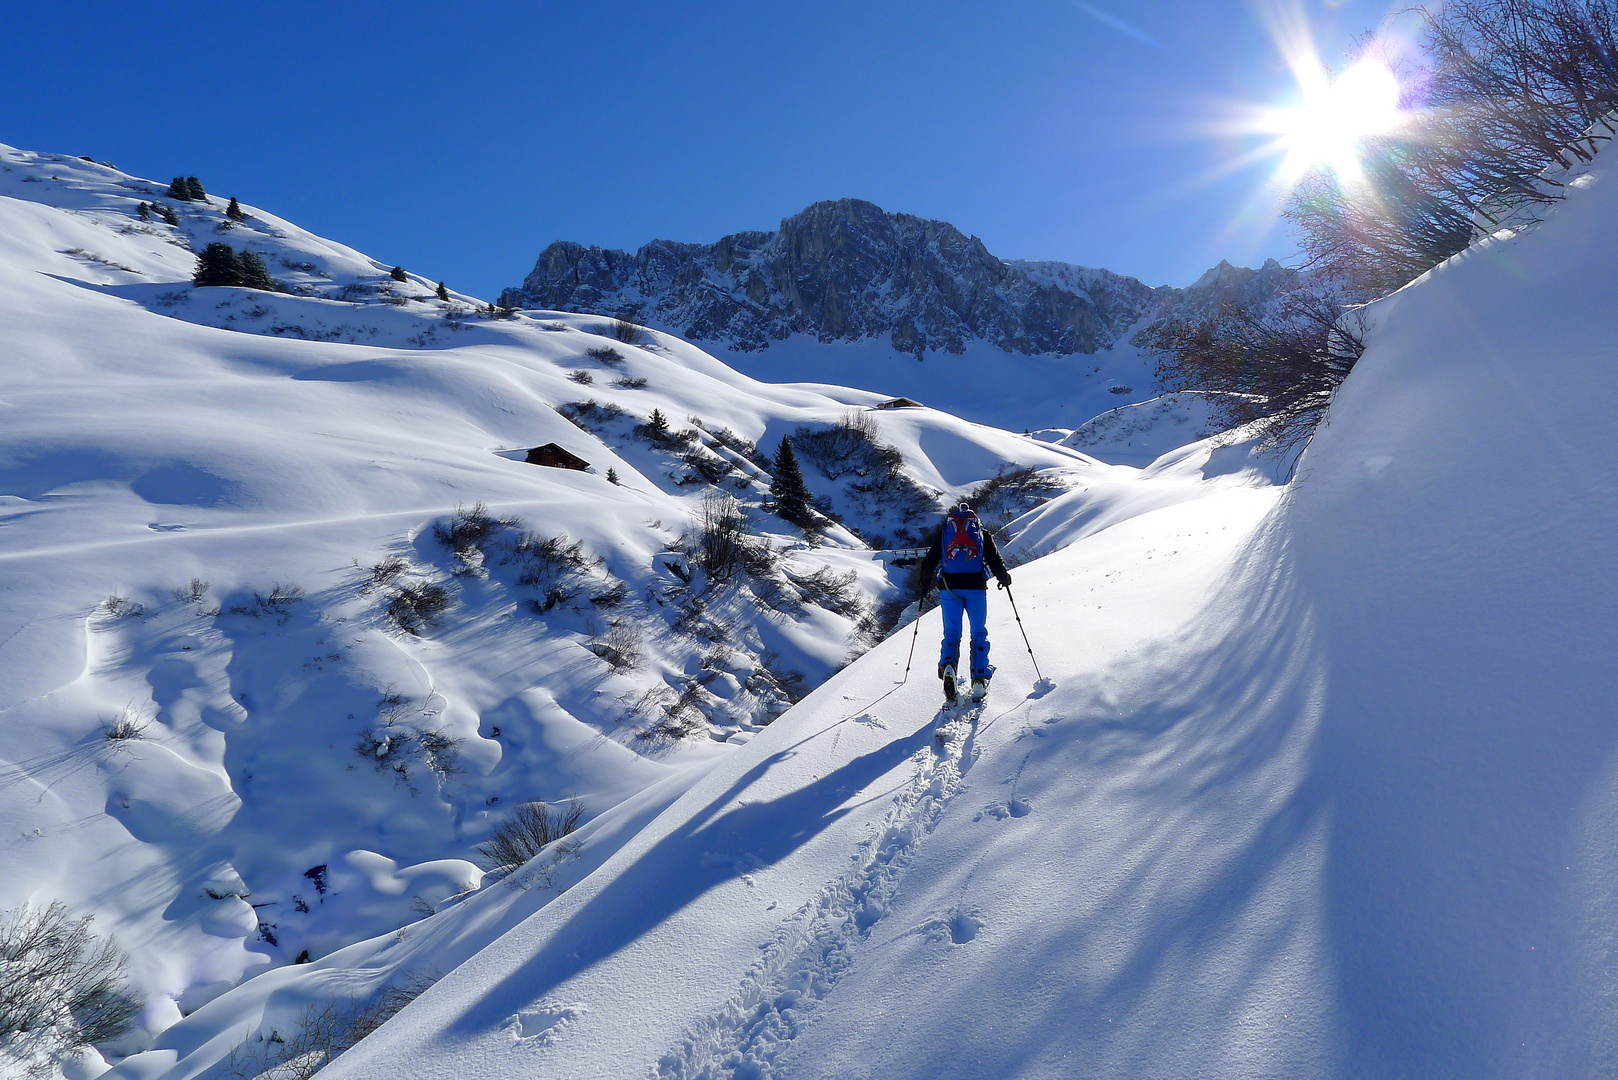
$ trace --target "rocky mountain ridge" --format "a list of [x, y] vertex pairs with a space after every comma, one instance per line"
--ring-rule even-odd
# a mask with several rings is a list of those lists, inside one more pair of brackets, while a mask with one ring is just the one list
[[1139, 328], [1166, 316], [1212, 312], [1229, 299], [1258, 303], [1288, 288], [1297, 273], [1271, 260], [1256, 270], [1221, 262], [1188, 288], [1152, 287], [1133, 277], [1063, 262], [1002, 260], [950, 223], [885, 211], [866, 200], [821, 201], [782, 221], [777, 232], [739, 231], [709, 245], [656, 240], [631, 253], [568, 241], [551, 243], [521, 286], [501, 293], [503, 306], [630, 315], [634, 320], [739, 352], [757, 352], [799, 334], [827, 342], [888, 338], [895, 351], [920, 357], [929, 352], [959, 354], [977, 340], [1011, 353], [1056, 355], [1095, 354], [1125, 343]]

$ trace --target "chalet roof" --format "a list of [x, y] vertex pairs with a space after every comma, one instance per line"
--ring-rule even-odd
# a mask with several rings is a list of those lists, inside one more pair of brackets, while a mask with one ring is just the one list
[[584, 471], [590, 467], [589, 463], [553, 441], [529, 450], [525, 459], [530, 464]]

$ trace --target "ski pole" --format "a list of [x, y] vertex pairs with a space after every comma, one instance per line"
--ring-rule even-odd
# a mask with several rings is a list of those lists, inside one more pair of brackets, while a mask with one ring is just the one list
[[912, 642], [903, 677], [901, 680], [901, 686], [907, 681], [913, 658], [914, 652], [919, 634], [919, 623], [921, 615], [920, 610], [920, 600], [917, 601], [918, 613], [913, 621], [914, 625]]
[[1036, 677], [1043, 682], [1043, 677], [1039, 669], [1028, 639], [1015, 603], [1014, 595], [1008, 585], [1005, 590], [1013, 608], [1014, 616], [1018, 625], [1036, 672]]

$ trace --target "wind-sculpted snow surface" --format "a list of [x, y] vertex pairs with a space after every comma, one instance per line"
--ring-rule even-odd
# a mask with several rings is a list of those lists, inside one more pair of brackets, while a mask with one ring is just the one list
[[[125, 1075], [216, 1072], [236, 1045], [297, 1027], [303, 1007], [369, 996], [455, 966], [593, 871], [679, 795], [873, 641], [876, 605], [892, 596], [888, 559], [854, 534], [892, 533], [1007, 469], [1033, 468], [1051, 488], [1134, 471], [928, 409], [868, 412], [881, 395], [856, 389], [759, 384], [677, 338], [649, 331], [634, 343], [604, 336], [595, 317], [509, 315], [371, 259], [249, 206], [232, 221], [224, 199], [169, 201], [162, 187], [92, 161], [0, 148], [0, 596], [0, 911], [59, 900], [115, 936], [146, 1006], [130, 1038], [105, 1047]], [[837, 515], [808, 536], [768, 511], [768, 457], [784, 435], [842, 424], [851, 413], [866, 416], [911, 503], [873, 508], [866, 477], [806, 468], [811, 493]], [[477, 849], [516, 804], [579, 797], [585, 826], [522, 869], [490, 868]], [[284, 291], [191, 285], [197, 249], [216, 241], [257, 253]], [[513, 1038], [534, 1049], [571, 1041], [591, 1016], [568, 998], [514, 1008]], [[746, 556], [726, 565], [702, 563], [704, 519], [736, 522]], [[581, 471], [528, 464], [528, 450], [553, 443], [588, 466]], [[654, 409], [670, 422], [666, 436], [650, 430]]]
[[[925, 670], [937, 616], [922, 618], [921, 670], [898, 686], [910, 645], [903, 634], [867, 654], [703, 779], [592, 874], [448, 976], [329, 1072], [332, 1077], [827, 1077], [839, 1080], [1119, 1077], [1561, 1078], [1609, 1075], [1618, 1055], [1618, 731], [1610, 721], [1618, 549], [1618, 366], [1609, 301], [1618, 272], [1618, 196], [1607, 161], [1534, 231], [1489, 239], [1373, 307], [1367, 350], [1285, 490], [1261, 485], [1208, 445], [1164, 459], [1157, 471], [1223, 477], [1208, 496], [1123, 514], [1071, 492], [1017, 526], [1047, 556], [1015, 572], [1023, 622], [1052, 685], [1038, 686], [1009, 611], [990, 596], [997, 679], [959, 757], [929, 758], [938, 689]], [[561, 1004], [574, 1012], [544, 1045], [514, 1037], [511, 1017]]]

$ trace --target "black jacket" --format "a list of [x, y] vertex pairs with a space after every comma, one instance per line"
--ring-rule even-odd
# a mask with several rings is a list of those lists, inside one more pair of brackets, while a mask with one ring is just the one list
[[[939, 570], [942, 557], [942, 541], [943, 521], [933, 531], [931, 545], [921, 564], [919, 576], [923, 595], [930, 589]], [[988, 530], [983, 529], [983, 556], [986, 569], [997, 579], [1003, 582], [1009, 582], [1009, 573]], [[958, 592], [968, 590], [986, 590], [987, 574], [981, 575], [973, 573], [947, 573], [942, 574], [943, 586]]]

